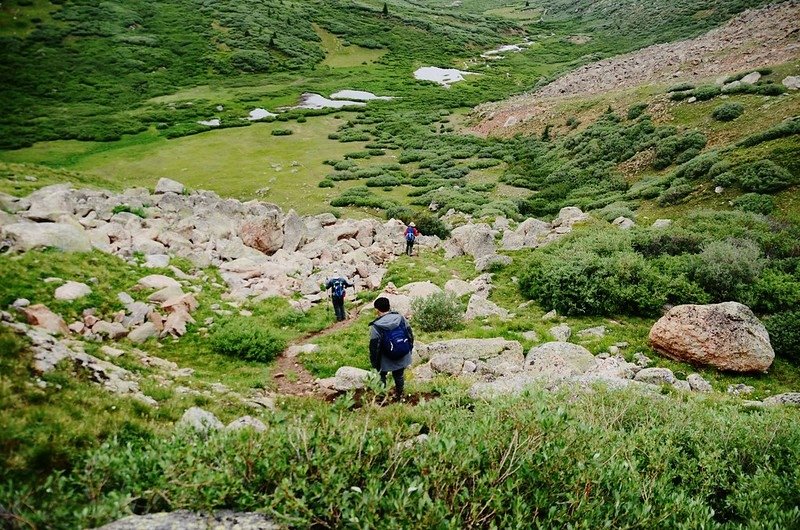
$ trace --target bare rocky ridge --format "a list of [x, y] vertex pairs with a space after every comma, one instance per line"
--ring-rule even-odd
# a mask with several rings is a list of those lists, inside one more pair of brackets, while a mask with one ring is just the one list
[[570, 97], [594, 95], [649, 84], [674, 83], [685, 81], [696, 81], [781, 63], [800, 57], [800, 3], [794, 0], [743, 12], [723, 26], [694, 39], [652, 46], [627, 54], [596, 62], [579, 68], [559, 78], [535, 92], [518, 96], [502, 102], [485, 104], [475, 110], [481, 121], [472, 129], [482, 134], [489, 134], [505, 128], [511, 135], [516, 126], [540, 114], [557, 102]]

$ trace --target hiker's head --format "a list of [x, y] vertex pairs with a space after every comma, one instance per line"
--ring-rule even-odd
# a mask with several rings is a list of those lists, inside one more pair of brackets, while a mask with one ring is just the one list
[[381, 313], [386, 313], [390, 311], [390, 302], [388, 298], [384, 297], [380, 297], [375, 300], [373, 305], [375, 309]]
[[414, 227], [416, 226], [414, 222], [410, 222], [409, 225], [409, 227]]

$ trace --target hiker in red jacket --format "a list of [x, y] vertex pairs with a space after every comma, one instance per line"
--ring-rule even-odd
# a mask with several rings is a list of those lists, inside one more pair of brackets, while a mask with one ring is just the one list
[[405, 231], [406, 249], [406, 254], [411, 257], [413, 248], [416, 238], [420, 234], [416, 227], [414, 222], [410, 222], [408, 226]]

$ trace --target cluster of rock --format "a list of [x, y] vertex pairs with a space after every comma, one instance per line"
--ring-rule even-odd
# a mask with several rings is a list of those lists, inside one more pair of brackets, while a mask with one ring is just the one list
[[[111, 315], [109, 320], [104, 320], [98, 317], [95, 309], [91, 308], [83, 311], [82, 318], [67, 325], [61, 316], [54, 313], [44, 305], [40, 304], [31, 305], [27, 299], [18, 299], [13, 305], [26, 319], [28, 323], [52, 333], [70, 334], [79, 335], [89, 341], [116, 340], [127, 338], [134, 343], [141, 343], [152, 337], [181, 336], [185, 334], [187, 324], [195, 322], [190, 314], [198, 308], [198, 302], [193, 294], [184, 292], [179, 281], [167, 276], [154, 274], [141, 278], [133, 288], [139, 290], [155, 290], [148, 297], [148, 302], [136, 301], [128, 293], [122, 292], [117, 295], [125, 309]], [[59, 300], [74, 301], [90, 294], [92, 290], [88, 285], [78, 282], [68, 281], [55, 289], [54, 297]], [[57, 278], [51, 278], [54, 282], [63, 281]]]
[[240, 530], [279, 530], [285, 527], [276, 523], [264, 514], [255, 512], [235, 512], [231, 510], [221, 510], [213, 513], [193, 512], [186, 510], [177, 510], [173, 512], [165, 512], [142, 515], [132, 515], [100, 527], [98, 530]]
[[[181, 183], [161, 178], [153, 194], [143, 188], [128, 189], [121, 193], [97, 190], [75, 190], [68, 184], [47, 186], [22, 199], [0, 193], [0, 209], [10, 213], [0, 213], [0, 248], [21, 251], [45, 247], [81, 252], [98, 249], [130, 260], [136, 252], [145, 256], [147, 267], [168, 267], [171, 255], [186, 258], [198, 268], [218, 266], [234, 300], [263, 296], [287, 296], [299, 291], [305, 296], [299, 304], [307, 305], [321, 300], [320, 283], [337, 272], [351, 278], [358, 287], [374, 289], [381, 284], [387, 262], [404, 251], [403, 225], [400, 221], [356, 220], [339, 220], [331, 214], [302, 217], [292, 211], [284, 213], [276, 205], [255, 201], [242, 202], [234, 199], [223, 199], [213, 192], [203, 191], [187, 193]], [[421, 246], [435, 248], [442, 244], [436, 236], [422, 236], [416, 241]], [[144, 219], [136, 214], [146, 212]]]
[[[511, 263], [511, 258], [497, 253], [497, 240], [501, 250], [519, 250], [525, 248], [536, 248], [556, 240], [572, 231], [574, 225], [587, 221], [590, 216], [576, 207], [566, 207], [561, 209], [558, 216], [550, 223], [533, 218], [529, 218], [512, 229], [510, 221], [499, 216], [492, 225], [481, 223], [473, 223], [468, 215], [469, 222], [452, 230], [452, 235], [444, 244], [446, 259], [466, 255], [474, 258], [477, 271], [487, 271], [495, 264], [506, 265]], [[452, 210], [441, 218], [446, 222], [456, 218], [459, 214]]]
[[[794, 1], [772, 4], [761, 9], [744, 11], [723, 26], [694, 39], [655, 45], [633, 52], [585, 65], [566, 74], [530, 94], [520, 95], [503, 102], [483, 104], [476, 109], [482, 120], [474, 129], [484, 134], [489, 134], [509, 124], [525, 123], [548, 107], [548, 99], [555, 104], [561, 97], [572, 96], [579, 97], [650, 84], [666, 84], [684, 80], [695, 82], [719, 76], [723, 79], [732, 72], [751, 71], [767, 66], [795, 60], [797, 43], [794, 37], [798, 28], [797, 22], [800, 18], [800, 4]], [[783, 85], [792, 90], [800, 87], [796, 76], [782, 79]]]

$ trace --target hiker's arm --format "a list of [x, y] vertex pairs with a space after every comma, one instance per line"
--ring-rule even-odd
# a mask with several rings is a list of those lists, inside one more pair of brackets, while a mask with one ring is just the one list
[[370, 339], [369, 343], [370, 361], [373, 368], [380, 371], [380, 336], [374, 326], [370, 326]]
[[413, 349], [414, 342], [414, 338], [413, 331], [411, 327], [405, 319], [404, 318], [404, 323], [406, 327], [406, 331], [412, 348]]

